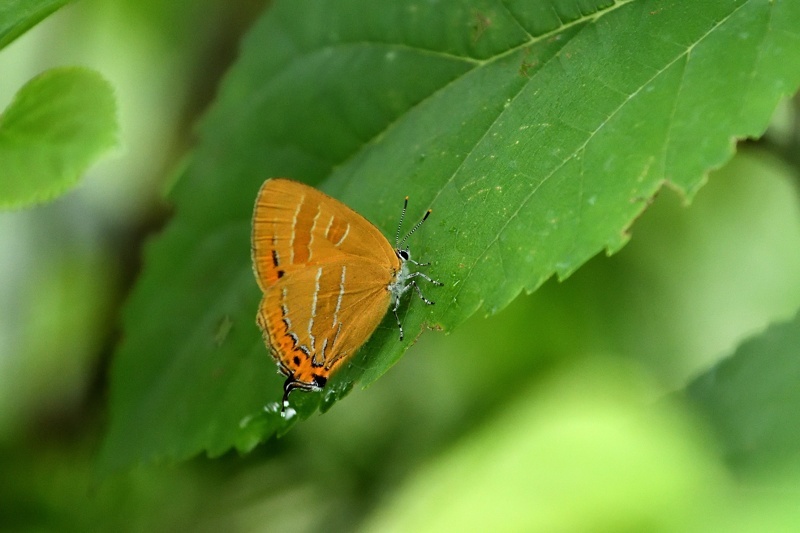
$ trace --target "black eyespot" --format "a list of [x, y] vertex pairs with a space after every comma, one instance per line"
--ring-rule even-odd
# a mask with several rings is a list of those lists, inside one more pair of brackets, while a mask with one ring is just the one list
[[283, 270], [278, 270], [277, 273], [277, 275], [279, 279], [283, 277], [285, 273], [285, 271]]
[[327, 378], [314, 374], [313, 379], [315, 386], [319, 387], [320, 388], [324, 388], [324, 387], [327, 382]]
[[297, 366], [299, 366], [301, 362], [299, 356], [294, 356], [293, 359], [293, 363]]

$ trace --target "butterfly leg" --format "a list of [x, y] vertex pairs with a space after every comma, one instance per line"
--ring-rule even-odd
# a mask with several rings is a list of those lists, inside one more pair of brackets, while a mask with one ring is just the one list
[[431, 278], [425, 274], [417, 271], [418, 272], [413, 272], [408, 275], [408, 278], [420, 277], [433, 284], [437, 286], [443, 286], [444, 284], [438, 281]]
[[394, 302], [393, 310], [400, 332], [400, 340], [403, 341], [404, 333], [401, 321], [398, 314], [398, 310], [402, 296], [413, 287], [416, 291], [420, 299], [428, 305], [434, 305], [435, 302], [431, 301], [424, 296], [419, 286], [413, 278], [420, 277], [437, 286], [444, 286], [441, 282], [434, 280], [428, 276], [420, 272], [412, 272], [404, 279], [409, 280], [399, 291], [395, 292], [393, 290]]
[[397, 323], [400, 333], [400, 341], [402, 341], [404, 336], [404, 334], [402, 324], [397, 311], [398, 311], [399, 303], [400, 299], [396, 297], [395, 302], [395, 306], [394, 304], [393, 310]]
[[[426, 267], [431, 265], [431, 263], [429, 262], [423, 262], [425, 263], [418, 262], [414, 260], [409, 257], [406, 261], [413, 264], [418, 267]], [[430, 280], [428, 281], [432, 281], [434, 280]], [[430, 278], [425, 278], [428, 279]]]
[[421, 263], [414, 260], [409, 257], [406, 261], [411, 263], [415, 265], [416, 266], [424, 267], [426, 266], [430, 266], [431, 263], [429, 262]]
[[[421, 290], [416, 282], [412, 280], [409, 284], [414, 287], [414, 288], [417, 292], [419, 296], [422, 301], [428, 305], [434, 305], [435, 302], [429, 300], [423, 295]], [[430, 280], [428, 281], [432, 281], [434, 280]]]
[[393, 310], [400, 332], [400, 340], [402, 341], [404, 337], [404, 333], [401, 321], [398, 314], [398, 310], [402, 296], [411, 288], [411, 284], [406, 284], [408, 285], [404, 285], [400, 291], [394, 294], [394, 303]]

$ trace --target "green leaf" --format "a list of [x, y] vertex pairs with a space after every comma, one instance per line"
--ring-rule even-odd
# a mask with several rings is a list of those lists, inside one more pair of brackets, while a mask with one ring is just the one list
[[[214, 456], [235, 445], [242, 451], [292, 424], [263, 406], [280, 398], [281, 381], [253, 322], [260, 294], [252, 276], [249, 255], [249, 222], [255, 195], [264, 178], [285, 176], [315, 184], [365, 215], [388, 235], [393, 235], [403, 198], [410, 195], [411, 219], [432, 207], [434, 214], [410, 242], [415, 258], [434, 262], [427, 272], [446, 286], [422, 288], [437, 305], [425, 306], [413, 295], [401, 309], [407, 339], [400, 343], [393, 317], [388, 316], [363, 349], [331, 379], [323, 394], [296, 394], [291, 398], [301, 418], [331, 406], [358, 381], [368, 385], [390, 367], [425, 326], [451, 330], [475, 312], [497, 313], [523, 290], [531, 291], [555, 273], [563, 279], [600, 250], [617, 251], [627, 240], [627, 228], [666, 181], [690, 196], [703, 184], [707, 172], [731, 158], [735, 138], [761, 135], [778, 100], [795, 91], [800, 81], [800, 3], [723, 0], [703, 2], [626, 1], [440, 1], [277, 1], [245, 39], [240, 59], [224, 81], [217, 100], [201, 124], [200, 143], [184, 176], [172, 191], [178, 213], [169, 228], [148, 248], [146, 268], [124, 313], [125, 338], [112, 369], [111, 422], [102, 460], [107, 468], [155, 458], [186, 458], [204, 449]], [[218, 342], [221, 323], [232, 322], [222, 343]]]
[[76, 183], [84, 171], [102, 153], [116, 145], [118, 129], [115, 100], [112, 87], [97, 73], [88, 69], [71, 67], [48, 70], [31, 80], [17, 94], [0, 118], [0, 207], [17, 207], [47, 200], [61, 194]]
[[800, 313], [792, 321], [772, 326], [764, 332], [741, 344], [732, 356], [722, 361], [688, 386], [685, 394], [709, 419], [716, 430], [726, 456], [732, 466], [745, 471], [757, 471], [776, 467], [784, 468], [788, 465], [800, 466], [800, 427], [794, 422], [800, 407]]
[[71, 0], [4, 0], [0, 5], [0, 50], [6, 46], [42, 20], [69, 2]]

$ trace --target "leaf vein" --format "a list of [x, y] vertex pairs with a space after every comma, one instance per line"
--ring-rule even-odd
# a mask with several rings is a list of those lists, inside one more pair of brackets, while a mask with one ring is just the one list
[[[515, 211], [509, 215], [497, 233], [487, 244], [483, 250], [476, 257], [461, 280], [460, 287], [448, 304], [445, 313], [449, 311], [467, 284], [465, 283], [471, 276], [480, 260], [485, 256], [493, 245], [498, 242], [499, 238], [506, 230], [512, 221], [516, 219], [521, 211], [544, 184], [569, 161], [584, 149], [600, 130], [606, 126], [618, 113], [650, 83], [679, 60], [688, 56], [693, 49], [727, 21], [745, 5], [745, 4], [736, 7], [733, 11], [716, 23], [706, 32], [702, 35], [682, 53], [677, 56], [647, 80], [615, 109], [609, 115], [587, 138], [573, 153], [570, 157], [566, 158], [541, 180], [528, 194], [523, 197]], [[448, 183], [454, 179], [455, 173], [448, 179]]]

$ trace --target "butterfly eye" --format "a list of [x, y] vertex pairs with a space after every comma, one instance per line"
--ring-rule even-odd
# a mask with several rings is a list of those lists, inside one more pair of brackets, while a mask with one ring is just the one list
[[410, 256], [408, 250], [404, 250], [400, 249], [402, 250], [397, 250], [396, 253], [401, 260], [405, 261], [409, 260]]

